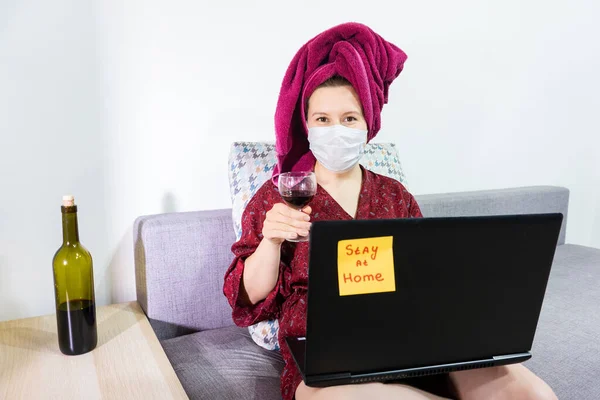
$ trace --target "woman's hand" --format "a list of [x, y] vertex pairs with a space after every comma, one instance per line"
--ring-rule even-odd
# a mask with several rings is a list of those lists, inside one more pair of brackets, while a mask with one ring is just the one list
[[283, 203], [278, 203], [273, 206], [271, 210], [266, 213], [266, 218], [264, 222], [262, 232], [263, 236], [271, 242], [278, 245], [287, 239], [295, 239], [301, 236], [308, 236], [310, 228], [310, 214], [313, 210], [308, 206], [301, 211], [295, 210]]

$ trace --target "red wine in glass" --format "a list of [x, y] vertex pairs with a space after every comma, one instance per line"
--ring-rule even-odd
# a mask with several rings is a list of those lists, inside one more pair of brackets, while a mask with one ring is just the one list
[[290, 190], [292, 191], [286, 191], [282, 193], [282, 197], [285, 203], [289, 206], [296, 209], [303, 209], [307, 205], [308, 205], [313, 198], [315, 194], [309, 191], [296, 191]]

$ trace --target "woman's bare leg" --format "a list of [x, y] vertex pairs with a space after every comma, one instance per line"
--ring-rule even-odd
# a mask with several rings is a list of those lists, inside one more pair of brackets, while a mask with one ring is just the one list
[[302, 381], [296, 391], [296, 400], [335, 400], [339, 399], [348, 400], [361, 400], [365, 399], [370, 400], [386, 400], [390, 399], [409, 400], [442, 400], [443, 398], [406, 385], [398, 384], [366, 383], [368, 384], [334, 386], [323, 388], [315, 388], [306, 386]]
[[550, 387], [540, 378], [534, 374], [524, 366], [520, 364], [514, 364], [510, 365], [454, 372], [450, 373], [450, 377], [461, 400], [477, 400], [481, 399], [492, 400], [555, 400], [558, 399]]

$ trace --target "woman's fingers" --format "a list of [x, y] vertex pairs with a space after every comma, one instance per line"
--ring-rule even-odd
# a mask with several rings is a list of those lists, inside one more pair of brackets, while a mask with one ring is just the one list
[[299, 236], [296, 232], [291, 232], [276, 230], [271, 230], [273, 231], [268, 231], [265, 235], [264, 233], [265, 238], [270, 239], [282, 239], [280, 240], [289, 239], [295, 239]]
[[298, 220], [284, 215], [280, 215], [278, 219], [277, 217], [274, 221], [280, 223], [288, 225], [295, 228], [300, 229], [306, 230], [310, 229], [311, 224], [308, 222], [302, 220]]
[[298, 228], [288, 224], [277, 222], [272, 222], [270, 221], [265, 223], [265, 228], [271, 231], [276, 231], [290, 233], [295, 233], [301, 236], [307, 236], [310, 228]]
[[272, 212], [267, 213], [267, 220], [271, 221], [285, 224], [301, 229], [305, 230], [309, 230], [311, 225], [309, 216], [303, 212], [292, 209], [282, 204], [283, 207], [272, 208]]
[[282, 203], [279, 203], [274, 205], [272, 210], [276, 211], [280, 214], [296, 220], [305, 221], [310, 221], [310, 216], [304, 212], [296, 210]]
[[295, 239], [300, 236], [308, 236], [311, 225], [309, 213], [312, 211], [309, 206], [301, 211], [295, 210], [282, 203], [274, 205], [272, 209], [266, 214], [266, 218], [263, 227], [263, 236], [269, 239], [281, 240], [286, 239]]

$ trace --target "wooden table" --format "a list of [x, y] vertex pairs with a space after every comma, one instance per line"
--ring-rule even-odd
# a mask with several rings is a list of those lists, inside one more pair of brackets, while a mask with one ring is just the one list
[[9, 321], [0, 323], [0, 399], [188, 399], [154, 332], [139, 305], [134, 302], [107, 306], [97, 308], [98, 334], [98, 346], [91, 352], [78, 356], [65, 356], [59, 350], [56, 329], [56, 319], [54, 314], [40, 317]]

